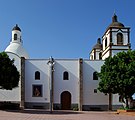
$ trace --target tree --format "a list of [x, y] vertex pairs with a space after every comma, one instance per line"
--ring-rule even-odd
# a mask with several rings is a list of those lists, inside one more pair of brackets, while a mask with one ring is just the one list
[[[135, 51], [132, 51], [130, 50], [126, 52], [121, 52], [116, 55], [112, 57], [111, 56], [105, 59], [105, 63], [104, 64], [101, 68], [101, 72], [98, 74], [101, 80], [99, 83], [99, 85], [98, 90], [104, 93], [113, 94], [119, 94], [120, 97], [122, 101], [126, 103], [126, 107], [129, 107], [128, 103], [132, 98], [132, 96], [135, 92]], [[125, 98], [126, 102], [124, 100]]]
[[15, 65], [14, 64], [14, 60], [11, 60], [8, 55], [4, 52], [1, 52], [0, 55], [0, 89], [12, 90], [13, 88], [17, 87], [19, 82], [19, 78], [20, 76], [18, 71]]

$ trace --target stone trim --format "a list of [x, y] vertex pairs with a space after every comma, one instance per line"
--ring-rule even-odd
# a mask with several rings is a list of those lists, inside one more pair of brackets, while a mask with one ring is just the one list
[[[61, 110], [61, 104], [59, 103], [54, 103], [53, 106], [54, 106], [54, 110]], [[74, 109], [78, 110], [78, 104], [76, 103], [72, 103], [71, 105], [71, 109], [69, 110], [74, 110]]]
[[49, 109], [49, 103], [43, 103], [39, 102], [41, 103], [35, 102], [25, 102], [25, 108], [32, 109]]
[[81, 57], [79, 60], [79, 104], [78, 105], [79, 111], [82, 111], [83, 97], [83, 59]]
[[25, 58], [23, 57], [21, 57], [21, 97], [20, 108], [23, 109], [24, 109], [25, 105], [24, 107], [25, 97]]
[[99, 111], [108, 110], [108, 105], [83, 105], [83, 111]]
[[[83, 105], [83, 111], [104, 111], [108, 110], [108, 105]], [[123, 106], [121, 105], [112, 105], [112, 110], [117, 110], [119, 108]]]

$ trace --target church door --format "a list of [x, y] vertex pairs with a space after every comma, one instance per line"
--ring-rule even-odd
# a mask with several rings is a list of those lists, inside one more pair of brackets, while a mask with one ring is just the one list
[[71, 108], [71, 93], [67, 91], [65, 91], [61, 93], [61, 109], [64, 110], [70, 110]]

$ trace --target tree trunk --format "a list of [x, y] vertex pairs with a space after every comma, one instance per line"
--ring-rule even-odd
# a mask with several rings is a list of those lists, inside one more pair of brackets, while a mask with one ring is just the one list
[[111, 110], [112, 110], [112, 95], [113, 94], [109, 93], [109, 104], [108, 109]]
[[129, 108], [128, 99], [127, 97], [126, 100], [126, 108]]

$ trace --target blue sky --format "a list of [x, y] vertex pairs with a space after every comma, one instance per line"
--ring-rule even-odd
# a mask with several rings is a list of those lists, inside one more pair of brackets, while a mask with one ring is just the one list
[[134, 4], [135, 6], [135, 0], [0, 0], [0, 51], [4, 51], [7, 46], [9, 45], [11, 37], [11, 31], [15, 24], [18, 24], [22, 31], [22, 36], [24, 48], [26, 49], [30, 56], [30, 58], [49, 58], [51, 55], [55, 58], [89, 58], [89, 53], [99, 37], [101, 38], [107, 28], [111, 22], [114, 11], [116, 11], [117, 17], [118, 15], [118, 20], [128, 27], [131, 27], [131, 36], [130, 38], [132, 46], [132, 49], [135, 49], [135, 41], [134, 43], [135, 35], [135, 9]]

